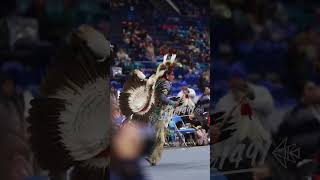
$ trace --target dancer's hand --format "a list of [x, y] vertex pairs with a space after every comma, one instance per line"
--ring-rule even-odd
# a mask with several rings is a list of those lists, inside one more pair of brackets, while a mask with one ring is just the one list
[[183, 102], [182, 98], [176, 97], [172, 104], [172, 106], [177, 107], [182, 105], [183, 103]]

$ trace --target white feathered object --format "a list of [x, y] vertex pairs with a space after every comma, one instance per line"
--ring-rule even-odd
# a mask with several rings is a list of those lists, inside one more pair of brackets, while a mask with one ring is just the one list
[[163, 61], [158, 67], [155, 74], [154, 74], [147, 79], [145, 75], [139, 70], [134, 70], [128, 78], [124, 86], [123, 92], [121, 92], [119, 99], [121, 112], [128, 118], [132, 117], [132, 119], [145, 122], [148, 122], [157, 102], [159, 101], [159, 91], [156, 87], [156, 83], [158, 79], [162, 77], [167, 69], [168, 66], [173, 66], [176, 56], [174, 53], [168, 61], [168, 54], [166, 54], [163, 59]]
[[101, 33], [98, 32], [91, 27], [83, 25], [74, 32], [70, 34], [67, 44], [56, 58], [57, 60], [50, 66], [41, 86], [41, 97], [36, 98], [31, 101], [32, 109], [31, 107], [28, 119], [30, 123], [31, 143], [37, 159], [43, 169], [47, 169], [52, 172], [65, 172], [71, 167], [73, 167], [70, 180], [79, 180], [106, 179], [108, 175], [108, 170], [110, 163], [110, 149], [111, 135], [113, 127], [112, 121], [109, 117], [110, 113], [110, 91], [107, 85], [109, 81], [109, 75], [108, 60], [109, 52], [108, 42]]
[[245, 98], [239, 101], [235, 100], [234, 96], [231, 92], [221, 98], [216, 106], [215, 113], [212, 119], [213, 123], [211, 133], [212, 135], [210, 140], [212, 144], [211, 149], [211, 159], [214, 160], [220, 159], [228, 153], [232, 152], [239, 144], [250, 143], [256, 147], [263, 148], [270, 144], [272, 140], [270, 132], [264, 127], [262, 122], [267, 120], [273, 110], [273, 99], [269, 92], [265, 88], [249, 84], [250, 88], [253, 90], [256, 97], [252, 100]]

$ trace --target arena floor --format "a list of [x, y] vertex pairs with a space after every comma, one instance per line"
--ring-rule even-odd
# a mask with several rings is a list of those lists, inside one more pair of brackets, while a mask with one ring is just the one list
[[145, 168], [145, 172], [149, 180], [194, 180], [196, 179], [201, 180], [210, 179], [209, 162], [209, 157], [210, 146], [197, 146], [199, 147], [181, 148], [176, 148], [166, 149], [164, 152], [163, 157], [159, 165], [151, 167], [144, 161], [143, 164]]

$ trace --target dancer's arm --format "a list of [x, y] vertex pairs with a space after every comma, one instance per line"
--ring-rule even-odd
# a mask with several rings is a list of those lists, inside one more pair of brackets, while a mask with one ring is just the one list
[[168, 98], [166, 94], [162, 93], [160, 96], [160, 101], [161, 99], [162, 104], [175, 106], [177, 103], [177, 102], [172, 100]]

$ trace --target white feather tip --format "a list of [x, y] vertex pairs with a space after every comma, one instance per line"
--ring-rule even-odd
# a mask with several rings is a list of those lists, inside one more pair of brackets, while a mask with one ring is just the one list
[[165, 63], [166, 62], [168, 55], [167, 53], [165, 56], [164, 54], [163, 63]]
[[176, 54], [172, 54], [170, 61], [172, 64], [175, 60], [176, 56]]

